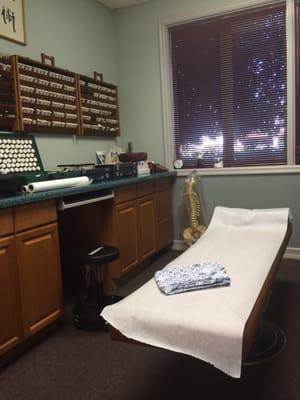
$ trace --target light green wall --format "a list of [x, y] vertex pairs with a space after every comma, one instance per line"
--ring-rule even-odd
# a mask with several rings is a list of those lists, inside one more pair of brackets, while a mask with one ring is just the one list
[[[139, 151], [147, 151], [150, 158], [163, 163], [163, 140], [160, 75], [158, 25], [158, 20], [180, 15], [185, 16], [196, 12], [199, 16], [199, 11], [204, 14], [237, 4], [247, 3], [247, 0], [234, 1], [230, 0], [158, 0], [133, 7], [116, 11], [116, 24], [117, 62], [120, 96], [120, 105], [123, 142], [132, 141], [134, 150]], [[294, 218], [294, 231], [290, 246], [300, 247], [300, 209], [299, 205], [300, 191], [300, 175], [280, 175], [228, 176], [208, 176], [201, 178], [201, 191], [203, 198], [205, 219], [208, 223], [215, 205], [252, 208], [290, 207]], [[182, 232], [184, 225], [184, 214], [181, 206], [184, 178], [177, 178], [174, 189], [173, 202], [173, 207], [175, 239], [182, 239]]]
[[[18, 45], [0, 38], [0, 52], [8, 54], [18, 54], [39, 60], [42, 52], [55, 56], [57, 65], [74, 71], [92, 76], [94, 70], [104, 73], [104, 79], [109, 82], [118, 83], [117, 79], [115, 51], [115, 29], [113, 12], [104, 7], [96, 0], [25, 0], [26, 29], [27, 33], [27, 46]], [[37, 142], [44, 165], [48, 169], [54, 169], [58, 163], [77, 162], [95, 162], [95, 149], [105, 149], [116, 140], [110, 140], [98, 138], [87, 138], [75, 140], [72, 136], [55, 135], [37, 135]]]
[[[207, 176], [200, 177], [198, 186], [201, 197], [204, 223], [208, 224], [216, 206], [234, 207], [241, 208], [276, 208], [287, 207], [291, 210], [293, 229], [293, 234], [289, 246], [294, 247], [300, 247], [300, 209], [299, 205], [300, 191], [300, 178], [299, 174], [293, 174], [279, 175], [274, 175]], [[183, 200], [184, 182], [184, 178], [178, 177], [174, 186], [173, 199], [174, 235], [176, 240], [182, 240], [182, 234], [183, 230], [186, 225]]]
[[151, 159], [163, 163], [163, 146], [162, 113], [160, 81], [159, 44], [158, 24], [159, 20], [174, 17], [213, 12], [235, 4], [250, 3], [246, 0], [200, 0], [156, 0], [137, 6], [121, 9], [116, 12], [116, 35], [117, 63], [119, 83], [122, 133], [122, 141], [125, 143], [129, 141], [133, 142], [133, 148], [137, 151], [147, 151]]

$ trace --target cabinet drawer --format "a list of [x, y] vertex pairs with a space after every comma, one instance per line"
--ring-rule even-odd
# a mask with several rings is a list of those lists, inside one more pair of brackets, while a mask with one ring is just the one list
[[132, 200], [135, 200], [137, 195], [136, 190], [136, 185], [134, 184], [135, 185], [131, 185], [118, 188], [115, 191], [115, 204], [117, 204]]
[[171, 182], [170, 178], [161, 178], [163, 179], [158, 179], [156, 182], [156, 191], [170, 190], [171, 188]]
[[15, 224], [15, 231], [18, 232], [38, 226], [47, 224], [48, 223], [56, 221], [57, 217], [56, 208], [55, 203], [51, 201], [46, 201], [22, 206], [14, 208]]
[[0, 212], [0, 237], [3, 236], [13, 233], [14, 229], [13, 221], [12, 210], [10, 209], [1, 209]]
[[155, 192], [156, 191], [156, 187], [155, 182], [142, 182], [137, 185], [137, 197], [141, 197], [146, 196]]

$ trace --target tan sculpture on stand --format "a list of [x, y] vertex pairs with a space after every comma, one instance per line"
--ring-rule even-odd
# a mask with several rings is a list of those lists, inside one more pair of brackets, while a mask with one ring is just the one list
[[197, 188], [197, 175], [194, 170], [185, 181], [185, 185], [184, 198], [186, 204], [190, 222], [190, 226], [185, 229], [183, 233], [184, 240], [185, 240], [188, 246], [190, 246], [196, 242], [201, 236], [205, 232], [206, 228], [204, 225], [201, 225], [201, 213], [200, 200]]

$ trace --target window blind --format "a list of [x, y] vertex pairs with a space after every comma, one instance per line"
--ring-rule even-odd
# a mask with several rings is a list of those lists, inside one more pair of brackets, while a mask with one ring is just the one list
[[287, 160], [287, 108], [286, 61], [285, 6], [279, 5], [275, 7], [264, 7], [254, 11], [235, 14], [176, 26], [169, 29], [171, 49], [174, 114], [174, 133], [176, 158], [182, 159], [185, 167], [241, 166], [279, 164], [285, 164]]

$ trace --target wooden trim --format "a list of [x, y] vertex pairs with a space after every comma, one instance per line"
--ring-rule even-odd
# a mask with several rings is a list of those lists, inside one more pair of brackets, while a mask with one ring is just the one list
[[22, 116], [22, 104], [21, 100], [20, 83], [18, 68], [18, 56], [12, 56], [11, 59], [12, 68], [13, 72], [13, 81], [15, 94], [15, 107], [16, 119], [14, 128], [18, 131], [23, 131], [24, 127]]
[[8, 341], [1, 345], [0, 346], [0, 356], [10, 350], [16, 346], [16, 344], [20, 342], [20, 337], [16, 336], [15, 336]]
[[32, 335], [44, 328], [51, 323], [55, 321], [61, 317], [62, 315], [62, 310], [55, 310], [55, 311], [41, 320], [34, 324], [30, 327], [30, 335]]

